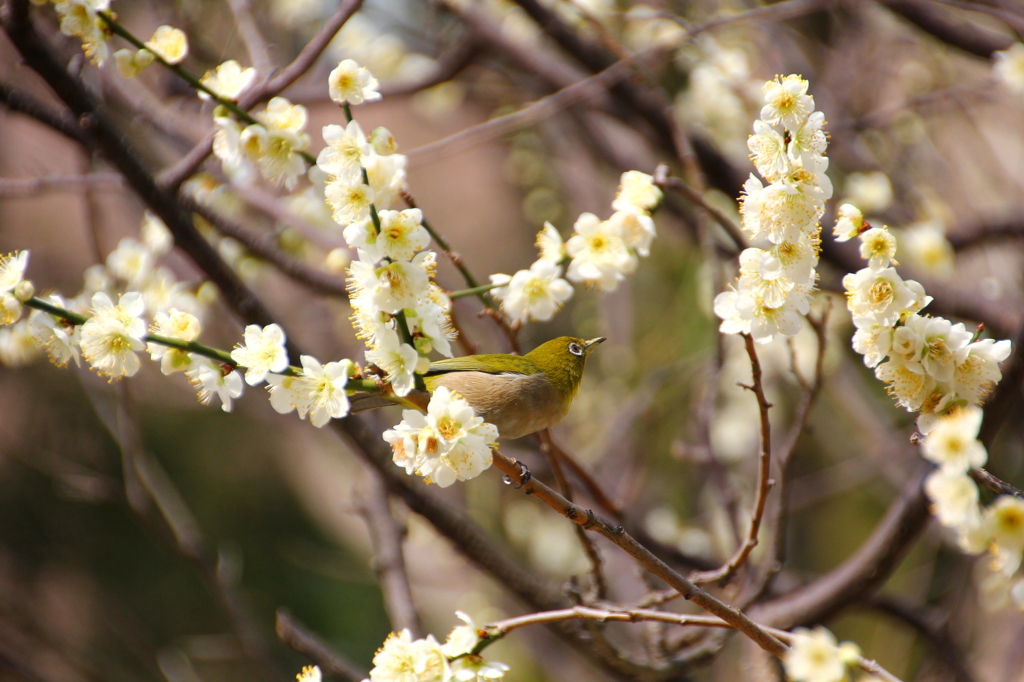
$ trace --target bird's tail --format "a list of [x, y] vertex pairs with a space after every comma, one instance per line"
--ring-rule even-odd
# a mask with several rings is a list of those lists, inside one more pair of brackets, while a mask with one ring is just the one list
[[427, 391], [415, 390], [403, 398], [391, 393], [386, 394], [378, 393], [357, 393], [349, 398], [350, 408], [349, 413], [356, 413], [388, 406], [399, 405], [403, 407], [425, 411], [430, 395]]

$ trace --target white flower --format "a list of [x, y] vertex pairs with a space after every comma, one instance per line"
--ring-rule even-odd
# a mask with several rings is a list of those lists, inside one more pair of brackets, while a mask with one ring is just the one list
[[179, 29], [162, 24], [155, 32], [149, 41], [145, 41], [146, 48], [169, 64], [177, 64], [184, 60], [188, 53], [188, 42], [186, 34]]
[[122, 280], [130, 287], [139, 287], [151, 276], [154, 266], [154, 257], [152, 252], [148, 247], [131, 237], [125, 237], [120, 240], [117, 248], [108, 255], [106, 261], [106, 268], [109, 273]]
[[64, 35], [80, 37], [83, 50], [95, 65], [102, 65], [109, 54], [107, 43], [106, 25], [96, 13], [109, 9], [110, 0], [55, 0], [54, 5], [60, 19], [60, 30]]
[[[155, 315], [150, 331], [154, 334], [185, 342], [194, 341], [199, 335], [201, 331], [201, 325], [196, 317], [188, 313], [173, 308], [168, 312], [160, 312]], [[175, 372], [185, 371], [189, 369], [193, 362], [190, 352], [173, 348], [154, 342], [147, 342], [147, 348], [153, 360], [161, 361], [161, 370], [163, 374], [168, 375]]]
[[304, 354], [300, 359], [302, 366], [301, 374], [290, 386], [291, 393], [300, 415], [308, 414], [312, 424], [318, 428], [322, 427], [332, 418], [342, 418], [348, 414], [349, 401], [344, 389], [353, 366], [351, 361], [330, 362], [323, 366], [314, 358]]
[[572, 257], [567, 274], [568, 279], [595, 284], [605, 291], [613, 291], [625, 274], [632, 272], [636, 266], [636, 259], [629, 251], [622, 238], [620, 226], [609, 221], [602, 221], [590, 213], [582, 213], [574, 225], [575, 233], [566, 243], [566, 252]]
[[324, 196], [326, 201], [333, 211], [332, 217], [334, 221], [343, 226], [349, 226], [364, 221], [369, 221], [370, 207], [374, 200], [373, 189], [362, 182], [361, 178], [355, 183], [346, 182], [333, 176], [326, 181]]
[[662, 197], [662, 190], [653, 184], [653, 177], [638, 171], [627, 171], [620, 176], [620, 184], [615, 198], [612, 203], [612, 208], [618, 211], [649, 211], [656, 207]]
[[861, 257], [869, 261], [869, 267], [876, 270], [880, 270], [892, 265], [897, 264], [894, 258], [896, 251], [896, 241], [894, 237], [887, 229], [883, 228], [872, 228], [859, 235], [861, 241], [860, 252]]
[[727, 290], [720, 293], [715, 297], [713, 304], [714, 313], [723, 320], [718, 330], [724, 334], [732, 334], [749, 333], [751, 316], [746, 313], [754, 306], [754, 300], [752, 296], [738, 292], [731, 285]]
[[[233, 178], [246, 177], [252, 172], [252, 168], [247, 162], [247, 156], [242, 147], [242, 130], [238, 123], [230, 116], [215, 116], [214, 121], [217, 127], [214, 137], [212, 148], [215, 155], [221, 160], [224, 173]], [[213, 193], [203, 186], [202, 191], [195, 193], [197, 200], [206, 205]]]
[[794, 630], [790, 648], [783, 657], [783, 663], [787, 677], [797, 682], [843, 682], [846, 677], [846, 666], [855, 661], [860, 654], [855, 645], [848, 643], [838, 645], [832, 633], [821, 625], [812, 630], [800, 627]]
[[124, 376], [132, 376], [138, 371], [140, 364], [136, 353], [146, 348], [142, 339], [147, 328], [141, 317], [144, 311], [144, 304], [141, 294], [134, 292], [122, 294], [116, 307], [106, 293], [98, 292], [92, 296], [92, 316], [81, 326], [81, 352], [92, 368], [100, 374], [109, 376], [114, 379]]
[[980, 522], [980, 512], [978, 506], [979, 494], [977, 486], [972, 479], [963, 472], [944, 469], [940, 469], [929, 474], [924, 483], [925, 492], [932, 503], [932, 512], [943, 525], [965, 533], [977, 527]]
[[0, 294], [11, 293], [24, 278], [24, 273], [27, 267], [29, 260], [30, 251], [17, 251], [4, 256], [0, 256]]
[[824, 212], [825, 186], [819, 184], [819, 179], [828, 179], [825, 175], [819, 176], [801, 168], [796, 168], [789, 175], [777, 182], [764, 186], [752, 175], [744, 186], [745, 192], [740, 209], [743, 228], [753, 240], [767, 239], [774, 243], [797, 240], [801, 232], [809, 232], [814, 230], [818, 220]]
[[366, 297], [379, 309], [391, 314], [398, 314], [402, 309], [415, 307], [420, 297], [427, 293], [429, 281], [428, 268], [432, 267], [433, 252], [421, 252], [411, 262], [397, 261], [375, 267], [373, 263], [366, 262], [360, 254], [361, 261], [354, 261], [349, 268], [349, 288], [353, 299]]
[[451, 663], [453, 679], [458, 682], [487, 682], [491, 680], [501, 680], [510, 668], [505, 664], [495, 661], [485, 661], [481, 656], [473, 655], [460, 658]]
[[969, 469], [983, 466], [987, 460], [987, 453], [983, 444], [977, 439], [983, 416], [981, 409], [975, 406], [969, 406], [942, 417], [930, 432], [922, 445], [922, 456], [949, 471], [965, 472]]
[[891, 203], [893, 198], [892, 186], [887, 175], [880, 171], [865, 173], [851, 173], [847, 178], [844, 187], [847, 201], [861, 208], [866, 212], [870, 214], [885, 210]]
[[398, 144], [393, 134], [386, 127], [380, 126], [372, 130], [368, 139], [371, 147], [376, 154], [386, 156], [396, 153], [398, 149]]
[[367, 346], [372, 348], [381, 344], [386, 336], [396, 336], [395, 323], [391, 315], [380, 310], [369, 297], [354, 297], [349, 300], [354, 314], [350, 318], [356, 333], [356, 337], [362, 339]]
[[208, 405], [212, 402], [213, 396], [217, 396], [221, 403], [222, 410], [229, 413], [232, 409], [233, 401], [242, 395], [244, 386], [242, 376], [228, 364], [216, 364], [204, 357], [199, 357], [196, 361], [197, 366], [187, 371], [186, 375], [197, 392], [197, 397], [202, 404]]
[[801, 163], [805, 167], [809, 168], [819, 163], [818, 159], [825, 154], [827, 146], [827, 139], [825, 134], [821, 129], [825, 123], [824, 114], [819, 111], [814, 111], [797, 130], [790, 130], [792, 138], [787, 149], [788, 156], [793, 163]]
[[362, 161], [374, 193], [374, 203], [378, 209], [384, 209], [393, 208], [401, 198], [401, 193], [407, 189], [406, 168], [407, 159], [403, 154], [396, 154], [384, 155], [372, 153]]
[[970, 341], [971, 335], [962, 323], [954, 325], [947, 320], [939, 317], [933, 318], [914, 314], [906, 319], [905, 326], [914, 331], [922, 341], [923, 353], [919, 359], [927, 372], [941, 382], [948, 382], [953, 379], [955, 366], [954, 362], [957, 354], [965, 348]]
[[346, 103], [356, 105], [381, 99], [381, 94], [376, 90], [379, 86], [377, 79], [373, 77], [369, 70], [359, 66], [357, 62], [351, 59], [344, 59], [331, 72], [328, 79], [330, 98], [338, 104]]
[[309, 135], [303, 132], [308, 116], [306, 108], [301, 105], [293, 104], [284, 97], [274, 97], [268, 102], [264, 111], [254, 114], [259, 124], [250, 125], [242, 132], [239, 142], [246, 155], [257, 164], [264, 178], [276, 185], [283, 185], [289, 190], [293, 189], [298, 177], [306, 171], [305, 162], [299, 153], [309, 146]]
[[876, 367], [886, 356], [891, 350], [893, 339], [893, 328], [887, 325], [880, 325], [872, 318], [854, 318], [854, 323], [856, 330], [852, 340], [853, 349], [864, 356], [864, 364], [868, 367]]
[[1017, 41], [1007, 49], [993, 53], [993, 71], [996, 77], [1001, 81], [1012, 91], [1016, 93], [1024, 93], [1024, 45]]
[[557, 264], [567, 257], [563, 241], [557, 229], [549, 222], [545, 222], [544, 227], [537, 233], [535, 244], [539, 252], [539, 258], [545, 260], [549, 260]]
[[850, 203], [844, 203], [837, 209], [837, 220], [834, 226], [833, 231], [836, 242], [844, 242], [859, 235], [864, 226], [864, 221], [862, 212], [854, 205]]
[[946, 235], [942, 225], [936, 221], [926, 221], [910, 226], [901, 233], [901, 245], [908, 261], [924, 274], [939, 278], [946, 278], [954, 272], [954, 250]]
[[434, 350], [447, 357], [452, 357], [450, 341], [454, 340], [456, 334], [452, 326], [447, 307], [443, 307], [431, 300], [419, 305], [415, 308], [405, 310], [406, 320], [413, 334], [417, 350], [424, 356]]
[[787, 144], [782, 135], [769, 124], [758, 119], [754, 124], [754, 134], [748, 138], [747, 145], [751, 155], [751, 159], [760, 174], [770, 182], [775, 182], [790, 172], [792, 163], [787, 152]]
[[362, 181], [362, 171], [364, 159], [372, 152], [357, 121], [352, 121], [344, 128], [338, 125], [328, 125], [323, 128], [323, 137], [327, 146], [321, 150], [317, 158], [317, 165], [321, 170], [347, 184], [355, 184]]
[[633, 249], [641, 256], [645, 257], [649, 255], [651, 241], [656, 235], [655, 224], [650, 215], [645, 212], [620, 210], [613, 214], [607, 221], [618, 226], [624, 242], [627, 246]]
[[393, 260], [407, 261], [412, 259], [417, 252], [427, 247], [430, 241], [430, 236], [422, 224], [422, 211], [416, 208], [399, 211], [389, 210], [383, 210], [379, 212], [380, 228], [376, 243], [384, 255]]
[[521, 270], [511, 277], [500, 274], [490, 276], [492, 283], [503, 285], [491, 290], [494, 297], [502, 302], [502, 308], [514, 321], [522, 323], [530, 319], [541, 321], [548, 321], [573, 294], [573, 288], [567, 281], [561, 278], [561, 267], [548, 260], [541, 259], [532, 264], [530, 270]]
[[256, 386], [264, 381], [268, 373], [280, 373], [288, 367], [288, 359], [285, 347], [286, 338], [283, 330], [276, 324], [271, 324], [261, 329], [258, 325], [248, 325], [244, 332], [244, 344], [237, 347], [231, 352], [231, 358], [240, 366], [246, 368], [245, 381], [251, 386]]
[[760, 118], [768, 123], [780, 123], [790, 130], [796, 130], [814, 110], [814, 100], [807, 93], [809, 83], [795, 74], [783, 77], [777, 77], [772, 81], [766, 82], [763, 89], [765, 105], [761, 109]]
[[23, 320], [9, 327], [0, 330], [0, 364], [10, 367], [18, 367], [31, 363], [39, 354], [39, 349], [32, 328], [27, 320]]
[[142, 243], [156, 258], [168, 253], [174, 245], [173, 236], [162, 220], [148, 209], [144, 214], [143, 221], [140, 227], [140, 234]]
[[473, 620], [465, 613], [461, 611], [456, 611], [456, 616], [465, 624], [454, 627], [448, 636], [442, 650], [447, 657], [452, 658], [469, 654], [476, 646], [480, 640], [478, 629]]
[[899, 404], [909, 411], [918, 411], [931, 395], [936, 386], [936, 380], [925, 372], [918, 363], [908, 363], [896, 358], [890, 358], [890, 360], [876, 367], [875, 372], [876, 377], [887, 384], [889, 393], [894, 396]]
[[991, 389], [1002, 377], [998, 364], [1008, 358], [1011, 350], [1011, 343], [1008, 339], [996, 342], [992, 339], [984, 339], [967, 345], [956, 352], [955, 361], [954, 383], [958, 397], [972, 404], [978, 404], [989, 393]]
[[766, 307], [775, 308], [783, 305], [788, 295], [796, 286], [795, 282], [784, 276], [781, 261], [768, 252], [755, 248], [749, 248], [740, 253], [740, 276], [737, 288], [761, 301]]
[[[985, 511], [983, 522], [987, 533], [1000, 548], [1019, 555], [1024, 548], [1024, 500], [1008, 495], [1000, 495]], [[1017, 562], [1021, 561], [1018, 556]]]
[[296, 677], [297, 682], [322, 682], [322, 673], [318, 666], [313, 666], [304, 666], [301, 671]]
[[854, 273], [850, 273], [843, 277], [843, 285], [847, 292], [849, 308], [854, 315], [860, 317], [871, 317], [879, 324], [893, 326], [897, 323], [906, 308], [916, 300], [914, 292], [909, 289], [894, 268], [879, 270], [866, 268]]
[[387, 381], [391, 384], [395, 394], [401, 397], [408, 395], [415, 385], [414, 377], [420, 357], [415, 348], [400, 341], [396, 333], [384, 336], [375, 348], [366, 352], [366, 361], [375, 364], [387, 373]]
[[[79, 349], [81, 327], [61, 318], [56, 317], [39, 310], [34, 310], [29, 318], [29, 323], [33, 331], [37, 343], [45, 349], [50, 360], [58, 367], [65, 367], [70, 359], [80, 366]], [[53, 294], [45, 299], [47, 303], [67, 310], [67, 305], [59, 295]]]
[[448, 662], [440, 647], [432, 635], [413, 641], [408, 630], [404, 630], [400, 633], [391, 633], [373, 659], [374, 668], [370, 672], [369, 682], [448, 682], [451, 674]]
[[[214, 69], [207, 71], [200, 81], [204, 86], [223, 99], [235, 101], [251, 86], [257, 74], [254, 67], [242, 68], [236, 60], [227, 60]], [[207, 92], [200, 90], [196, 92], [200, 98], [207, 100], [212, 99]]]

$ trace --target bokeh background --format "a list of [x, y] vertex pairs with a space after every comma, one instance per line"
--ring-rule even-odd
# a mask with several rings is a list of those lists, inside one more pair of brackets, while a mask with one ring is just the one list
[[[371, 487], [364, 467], [334, 435], [273, 411], [258, 389], [250, 389], [231, 414], [199, 405], [181, 374], [165, 378], [151, 362], [132, 380], [111, 385], [85, 370], [56, 368], [7, 341], [0, 352], [0, 679], [40, 681], [288, 679], [307, 661], [275, 638], [274, 615], [281, 607], [364, 670], [391, 628], [375, 575], [366, 519]], [[1024, 83], [994, 73], [992, 51], [1009, 47], [1024, 26], [1024, 5], [1006, 0], [967, 2], [780, 2], [780, 11], [744, 16], [757, 3], [552, 0], [547, 5], [581, 34], [630, 52], [659, 47], [648, 69], [684, 130], [727, 165], [710, 177], [706, 200], [733, 215], [740, 183], [751, 170], [744, 141], [759, 110], [760, 84], [776, 74], [801, 73], [828, 121], [830, 169], [836, 195], [823, 222], [828, 233], [835, 205], [848, 198], [897, 234], [903, 277], [913, 277], [970, 326], [984, 320], [995, 338], [1014, 336], [1024, 320], [1020, 239], [1024, 232]], [[497, 43], [483, 40], [465, 13], [479, 10], [508, 41], [574, 78], [583, 71], [519, 7], [506, 2], [438, 3], [367, 0], [312, 70], [285, 95], [309, 108], [314, 153], [322, 125], [343, 121], [327, 94], [326, 74], [341, 58], [355, 58], [381, 78], [384, 100], [355, 110], [365, 130], [385, 124], [409, 158], [409, 185], [419, 205], [479, 278], [529, 267], [535, 232], [549, 219], [566, 235], [583, 210], [607, 217], [620, 172], [679, 161], [646, 123], [617, 104], [578, 103], [513, 130], [479, 134], [464, 143], [447, 138], [553, 92], [552, 80]], [[749, 380], [750, 368], [738, 338], [720, 339], [710, 305], [717, 284], [693, 207], [673, 196], [674, 210], [659, 210], [653, 254], [611, 295], [581, 288], [552, 322], [527, 324], [520, 334], [524, 349], [560, 334], [610, 338], [591, 359], [580, 396], [555, 435], [655, 539], [710, 561], [728, 556], [734, 539], [716, 476], [729, 478], [743, 510], [752, 496], [758, 444], [757, 403], [734, 382]], [[845, 267], [860, 268], [853, 248], [831, 246], [833, 256], [823, 261], [819, 312], [832, 297], [824, 391], [796, 451], [786, 580], [798, 582], [825, 573], [853, 554], [922, 464], [905, 446], [914, 426], [850, 349], [851, 326], [838, 285]], [[0, 252], [31, 249], [30, 275], [38, 290], [78, 293], [84, 271], [140, 229], [144, 207], [106, 163], [30, 118], [0, 106]], [[937, 526], [928, 528], [880, 592], [847, 608], [826, 624], [905, 680], [960, 679], [920, 630], [898, 615], [905, 608], [950, 638], [977, 680], [1023, 680], [1024, 619], [1016, 610], [989, 605], [974, 578], [980, 559], [962, 556]], [[155, 170], [174, 162], [211, 128], [211, 110], [170, 75], [151, 68], [135, 81], [81, 63], [77, 44], [59, 34], [51, 7], [34, 12], [58, 52], [106, 100], [126, 134]], [[415, 599], [427, 631], [443, 638], [460, 608], [481, 623], [524, 612], [522, 606], [471, 565], [428, 525], [395, 502]], [[562, 584], [587, 567], [569, 523], [508, 487], [494, 471], [441, 493], [537, 571]], [[296, 340], [322, 359], [362, 358], [345, 301], [313, 294], [232, 243], [220, 247]], [[228, 58], [247, 59], [230, 5], [222, 1], [116, 0], [114, 10], [140, 36], [165, 22], [186, 29], [192, 45], [186, 65], [198, 74]], [[306, 199], [263, 186], [258, 191], [295, 220], [267, 214], [227, 187], [225, 201], [252, 231], [272, 235], [280, 249], [327, 270], [325, 245], [341, 236]], [[493, 657], [512, 665], [509, 681], [606, 678], [542, 629], [531, 629], [493, 646]], [[337, 6], [330, 0], [253, 0], [250, 8], [277, 65], [287, 64]], [[151, 477], [167, 494], [181, 527], [168, 527], [157, 510], [132, 512], [115, 432], [124, 425], [127, 403]], [[1024, 483], [1020, 386], [1003, 398], [1009, 415], [990, 450], [990, 468], [1005, 481]], [[801, 393], [785, 343], [762, 349], [777, 433], [784, 433]], [[455, 303], [464, 334], [482, 352], [508, 352], [504, 337], [471, 297]], [[0, 79], [51, 103], [57, 100], [0, 37]], [[629, 603], [647, 591], [629, 560], [602, 542], [616, 599]], [[713, 664], [694, 672], [694, 679], [745, 679], [744, 649], [733, 641]], [[242, 329], [222, 304], [212, 304], [204, 340], [228, 349]], [[535, 443], [527, 438], [502, 448], [542, 477], [551, 475]], [[943, 36], [926, 30], [916, 11], [935, 13], [960, 33]], [[196, 284], [200, 274], [177, 252], [165, 261], [181, 279]], [[792, 345], [806, 372], [816, 348], [807, 329]], [[444, 259], [437, 280], [451, 290], [463, 284]], [[458, 66], [439, 84], [420, 87], [450, 62]], [[183, 537], [201, 545], [201, 561], [181, 551]], [[699, 415], [713, 409], [708, 440], [699, 431]], [[735, 261], [722, 235], [716, 235], [721, 262]], [[617, 625], [609, 630], [626, 643], [638, 635]], [[380, 415], [381, 430], [399, 421], [395, 412]]]

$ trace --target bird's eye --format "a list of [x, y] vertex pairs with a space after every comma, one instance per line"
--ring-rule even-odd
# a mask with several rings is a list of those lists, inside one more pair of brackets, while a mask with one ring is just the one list
[[583, 352], [583, 348], [578, 344], [574, 342], [569, 344], [568, 348], [571, 353], [578, 356], [582, 356]]

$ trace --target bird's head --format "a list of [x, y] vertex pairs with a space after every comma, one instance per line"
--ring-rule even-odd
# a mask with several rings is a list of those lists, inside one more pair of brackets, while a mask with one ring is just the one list
[[601, 343], [605, 341], [605, 336], [588, 340], [572, 337], [563, 336], [551, 340], [539, 346], [524, 357], [531, 361], [571, 400], [578, 390], [588, 355]]

